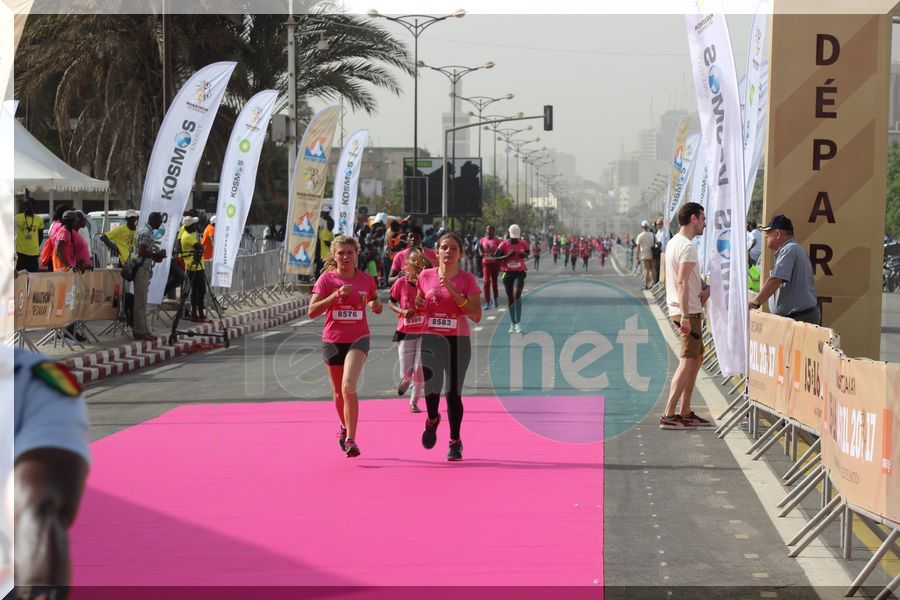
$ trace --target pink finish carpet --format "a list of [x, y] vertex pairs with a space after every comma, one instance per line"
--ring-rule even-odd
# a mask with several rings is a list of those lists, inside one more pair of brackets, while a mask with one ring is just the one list
[[603, 443], [564, 444], [533, 434], [512, 419], [495, 397], [465, 398], [464, 461], [445, 463], [448, 432], [446, 413], [438, 431], [438, 445], [430, 451], [421, 448], [420, 437], [425, 416], [409, 414], [406, 399], [363, 401], [357, 440], [363, 455], [351, 460], [342, 455], [336, 440], [337, 419], [331, 402], [302, 402], [185, 406], [92, 444], [93, 462], [85, 496], [71, 537], [75, 586], [594, 586], [603, 584]]

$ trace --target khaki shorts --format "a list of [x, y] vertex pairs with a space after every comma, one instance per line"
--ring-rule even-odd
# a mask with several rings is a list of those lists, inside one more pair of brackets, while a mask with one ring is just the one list
[[641, 259], [641, 262], [644, 270], [648, 272], [653, 272], [654, 268], [653, 267], [653, 260], [651, 259]]
[[679, 316], [673, 318], [673, 324], [680, 339], [680, 358], [699, 358], [703, 356], [705, 350], [702, 335], [702, 315], [690, 315], [691, 335], [683, 335], [679, 329], [678, 329], [681, 317]]

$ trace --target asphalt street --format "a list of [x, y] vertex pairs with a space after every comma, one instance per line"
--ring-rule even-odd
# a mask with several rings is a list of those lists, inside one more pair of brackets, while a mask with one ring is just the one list
[[[675, 589], [680, 597], [698, 597], [698, 586], [718, 586], [715, 597], [778, 597], [816, 597], [801, 565], [786, 557], [785, 546], [738, 461], [710, 429], [688, 432], [659, 430], [657, 423], [675, 361], [652, 319], [635, 277], [621, 275], [609, 262], [602, 269], [595, 259], [587, 271], [564, 269], [545, 256], [541, 271], [528, 273], [522, 326], [532, 345], [519, 353], [523, 372], [516, 372], [506, 310], [489, 310], [473, 332], [473, 356], [464, 396], [510, 396], [507, 411], [523, 425], [540, 435], [571, 444], [605, 438], [603, 486], [604, 520], [604, 580], [611, 598], [629, 588], [628, 597], [666, 597], [664, 590]], [[241, 339], [229, 349], [219, 349], [177, 358], [158, 367], [110, 378], [85, 388], [94, 441], [186, 404], [269, 402], [297, 400], [330, 402], [330, 388], [320, 355], [322, 320], [302, 319]], [[372, 340], [359, 397], [373, 400], [397, 397], [397, 350], [391, 341], [396, 321], [387, 309], [381, 316], [369, 316]], [[592, 382], [601, 388], [606, 410], [603, 428], [581, 426], [596, 412], [596, 405], [571, 404]], [[547, 372], [544, 363], [566, 354], [567, 341], [576, 330], [590, 332]], [[521, 396], [554, 398], [553, 403], [516, 404]], [[892, 315], [900, 311], [899, 293], [885, 303]], [[695, 411], [708, 417], [710, 412], [695, 394]], [[637, 345], [637, 362], [628, 358], [629, 339]], [[583, 411], [572, 418], [566, 407]], [[578, 344], [595, 344], [587, 353]], [[889, 347], [897, 351], [897, 343], [889, 339]]]

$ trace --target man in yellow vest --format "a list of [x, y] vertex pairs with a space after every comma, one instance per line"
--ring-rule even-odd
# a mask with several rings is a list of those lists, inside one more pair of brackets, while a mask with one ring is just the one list
[[198, 230], [197, 225], [199, 218], [195, 216], [185, 216], [182, 221], [183, 230], [180, 238], [182, 253], [185, 263], [185, 270], [190, 280], [191, 286], [191, 322], [210, 323], [205, 314], [205, 302], [206, 284], [203, 260], [203, 246], [198, 237]]
[[124, 264], [129, 258], [136, 239], [138, 214], [136, 210], [131, 209], [126, 212], [125, 222], [125, 226], [120, 225], [101, 235], [100, 239], [110, 250], [113, 256], [118, 256], [120, 266]]
[[44, 222], [41, 216], [34, 213], [34, 202], [26, 188], [24, 200], [22, 202], [22, 212], [15, 215], [14, 221], [15, 229], [15, 247], [17, 255], [16, 269], [21, 270], [26, 270], [30, 272], [39, 272], [39, 264], [38, 257], [40, 253], [40, 246], [43, 239]]

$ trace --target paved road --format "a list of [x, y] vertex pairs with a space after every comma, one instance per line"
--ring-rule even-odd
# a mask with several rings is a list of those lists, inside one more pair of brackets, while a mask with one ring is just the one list
[[[650, 597], [669, 586], [720, 585], [732, 590], [745, 585], [758, 592], [784, 586], [793, 589], [792, 597], [803, 594], [808, 582], [797, 562], [783, 558], [786, 550], [732, 454], [710, 432], [660, 432], [655, 422], [668, 385], [664, 378], [675, 364], [660, 338], [651, 335], [643, 364], [663, 359], [648, 388], [651, 401], [628, 412], [624, 406], [629, 396], [626, 382], [649, 375], [641, 365], [630, 368], [623, 363], [623, 378], [611, 372], [605, 393], [608, 410], [618, 416], [607, 419], [603, 502], [605, 512], [604, 579], [613, 595], [618, 586], [644, 586]], [[322, 322], [302, 320], [240, 340], [231, 349], [199, 353], [174, 360], [157, 368], [112, 378], [86, 389], [95, 440], [187, 403], [273, 402], [286, 400], [329, 401], [331, 392], [318, 353]], [[525, 332], [534, 332], [550, 313], [558, 318], [549, 327], [587, 327], [598, 322], [592, 283], [608, 284], [602, 304], [609, 313], [644, 302], [633, 278], [619, 277], [609, 264], [601, 270], [595, 262], [588, 273], [564, 271], [548, 261], [541, 272], [529, 274], [528, 289], [536, 301], [523, 305]], [[387, 313], [372, 320], [372, 348], [362, 387], [364, 399], [396, 397], [396, 352], [390, 341], [395, 320]], [[496, 358], [490, 348], [509, 343], [505, 311], [490, 311], [474, 333], [474, 358], [466, 388], [466, 395], [492, 395], [492, 373], [498, 379]], [[521, 395], [537, 395], [543, 382], [527, 368]], [[554, 302], [534, 293], [540, 286], [564, 280], [576, 283], [554, 288]], [[548, 435], [570, 435], [575, 429], [566, 425]], [[507, 407], [527, 427], [529, 415]], [[612, 342], [616, 331], [602, 333]], [[562, 395], [575, 393], [563, 384]], [[569, 381], [571, 372], [561, 377]]]

